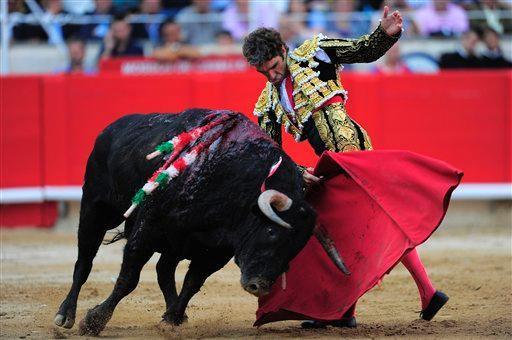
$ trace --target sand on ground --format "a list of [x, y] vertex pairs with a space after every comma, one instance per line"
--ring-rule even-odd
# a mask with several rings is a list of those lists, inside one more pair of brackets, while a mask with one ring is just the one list
[[[257, 299], [244, 291], [239, 285], [240, 271], [233, 261], [209, 278], [203, 288], [191, 301], [187, 310], [189, 321], [162, 334], [158, 327], [165, 305], [156, 280], [155, 266], [158, 255], [154, 256], [144, 269], [137, 289], [120, 303], [101, 336], [112, 338], [263, 338], [333, 338], [341, 336], [353, 338], [373, 338], [386, 337], [423, 338], [512, 337], [512, 288], [510, 228], [494, 228], [483, 226], [479, 228], [448, 228], [437, 232], [419, 251], [435, 284], [450, 296], [450, 300], [431, 323], [418, 319], [420, 307], [415, 283], [401, 264], [387, 276], [381, 286], [377, 286], [360, 299], [357, 310], [358, 328], [352, 329], [301, 330], [298, 320], [269, 324], [259, 328], [252, 327], [257, 306]], [[1, 229], [0, 334], [1, 338], [79, 338], [77, 326], [87, 311], [107, 297], [120, 268], [123, 242], [101, 247], [94, 264], [92, 272], [79, 297], [76, 323], [72, 329], [63, 329], [53, 325], [54, 316], [71, 283], [73, 267], [77, 252], [75, 231], [69, 230], [46, 231], [34, 229], [22, 230]], [[188, 262], [180, 263], [176, 276], [178, 287], [182, 284]]]

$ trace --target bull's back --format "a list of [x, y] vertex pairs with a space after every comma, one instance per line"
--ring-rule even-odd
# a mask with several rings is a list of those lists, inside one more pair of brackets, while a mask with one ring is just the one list
[[[204, 109], [193, 109], [176, 114], [134, 114], [125, 116], [110, 124], [98, 137], [88, 162], [85, 179], [84, 194], [88, 191], [92, 191], [96, 196], [100, 195], [102, 199], [110, 202], [122, 209], [124, 209], [133, 195], [162, 164], [162, 157], [158, 157], [150, 161], [146, 160], [146, 155], [152, 152], [157, 145], [185, 131], [189, 131], [200, 124], [206, 115], [216, 112]], [[257, 160], [269, 156], [261, 155], [254, 155], [255, 150], [259, 153], [273, 143], [261, 129], [240, 113], [239, 114], [232, 119], [236, 120], [234, 127], [224, 136], [219, 152], [224, 154], [221, 158], [230, 157], [222, 167], [250, 167], [261, 162]], [[218, 110], [219, 116], [223, 112]], [[261, 146], [256, 148], [255, 144]]]
[[106, 127], [98, 136], [88, 160], [84, 180], [84, 195], [90, 192], [98, 199], [106, 201], [118, 200], [125, 201], [127, 196], [133, 195], [134, 190], [143, 183], [152, 172], [158, 168], [159, 160], [147, 161], [145, 156], [154, 150], [156, 145], [187, 129], [187, 127], [199, 122], [208, 110], [190, 110], [183, 113], [175, 114], [134, 114], [123, 116]]

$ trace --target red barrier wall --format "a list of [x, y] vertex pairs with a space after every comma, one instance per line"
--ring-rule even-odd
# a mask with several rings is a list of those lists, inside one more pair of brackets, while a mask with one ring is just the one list
[[[15, 77], [1, 78], [1, 87], [0, 162], [0, 188], [21, 187], [42, 187], [45, 183], [45, 159], [43, 149], [45, 137], [42, 128], [43, 124], [42, 105], [43, 89], [41, 77], [31, 76]], [[53, 225], [56, 217], [57, 207], [55, 203], [46, 202], [41, 204], [16, 204], [0, 205], [0, 226], [34, 225], [48, 227]]]
[[[252, 71], [245, 73], [219, 74], [206, 73], [171, 75], [129, 76], [109, 74], [90, 76], [54, 76], [8, 77], [1, 78], [2, 84], [1, 188], [22, 187], [39, 187], [51, 185], [81, 185], [86, 161], [98, 132], [115, 119], [128, 113], [175, 112], [192, 107], [202, 107], [237, 110], [252, 117], [253, 106], [264, 83], [263, 77]], [[511, 160], [512, 72], [453, 72], [436, 75], [402, 75], [398, 76], [343, 74], [342, 80], [349, 93], [348, 110], [351, 116], [367, 128], [376, 149], [408, 149], [444, 160], [466, 171], [465, 182], [512, 182]], [[299, 163], [312, 166], [316, 158], [307, 142], [297, 144], [286, 133], [285, 150]]]
[[41, 203], [11, 204], [6, 204], [0, 205], [0, 227], [17, 227], [36, 226], [46, 228], [53, 227], [58, 216], [57, 204], [54, 202], [45, 202]]
[[42, 117], [41, 108], [41, 79], [37, 77], [2, 78], [1, 89], [1, 142], [0, 146], [1, 158], [1, 166], [0, 177], [1, 187], [38, 186], [43, 185], [43, 166], [41, 121]]

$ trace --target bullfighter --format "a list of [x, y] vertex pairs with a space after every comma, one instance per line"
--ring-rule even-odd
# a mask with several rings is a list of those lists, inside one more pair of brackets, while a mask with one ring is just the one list
[[[400, 38], [402, 30], [402, 16], [397, 10], [390, 14], [390, 10], [386, 5], [379, 25], [372, 33], [354, 40], [348, 39], [330, 39], [321, 34], [313, 37], [291, 52], [276, 30], [265, 28], [256, 29], [244, 39], [243, 53], [248, 62], [252, 66], [268, 80], [254, 108], [254, 114], [258, 116], [259, 124], [277, 143], [281, 144], [281, 127], [294, 136], [297, 142], [308, 140], [317, 155], [321, 155], [324, 151], [343, 152], [365, 150], [372, 150], [372, 143], [366, 131], [346, 113], [345, 104], [349, 95], [339, 80], [339, 72], [343, 64], [374, 62], [385, 54]], [[415, 248], [404, 256], [401, 260], [416, 282], [421, 300], [421, 318], [431, 320], [448, 299], [447, 294], [435, 289]], [[303, 328], [322, 328], [328, 325], [343, 327], [356, 327], [355, 304], [340, 319], [332, 322], [308, 321], [302, 323]], [[313, 174], [313, 168], [302, 168], [304, 181], [309, 186], [322, 180]]]

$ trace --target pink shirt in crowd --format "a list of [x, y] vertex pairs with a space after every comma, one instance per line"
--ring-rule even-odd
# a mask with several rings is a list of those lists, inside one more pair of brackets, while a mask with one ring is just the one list
[[447, 9], [443, 12], [437, 12], [432, 3], [426, 5], [422, 8], [416, 11], [415, 20], [420, 32], [424, 36], [428, 36], [433, 33], [437, 33], [441, 32], [447, 35], [455, 34], [458, 35], [469, 29], [469, 23], [467, 15], [463, 8], [455, 4], [451, 3], [447, 4]]
[[250, 10], [248, 14], [244, 14], [239, 12], [235, 2], [234, 2], [229, 6], [227, 7], [223, 13], [222, 24], [223, 28], [231, 33], [233, 37], [236, 41], [241, 41], [243, 37], [253, 30], [259, 27], [268, 27], [277, 28], [279, 23], [280, 13], [277, 9], [277, 5], [267, 2], [255, 2], [254, 4], [250, 3]]

